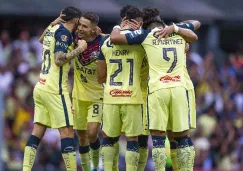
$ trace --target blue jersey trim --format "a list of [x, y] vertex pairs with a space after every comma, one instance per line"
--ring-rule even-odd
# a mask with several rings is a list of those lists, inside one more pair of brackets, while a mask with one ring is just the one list
[[55, 32], [55, 44], [54, 53], [58, 51], [63, 51], [61, 52], [67, 53], [68, 49], [68, 47], [72, 44], [73, 38], [71, 33], [70, 33], [61, 23], [59, 27]]
[[129, 45], [136, 44], [141, 44], [146, 38], [151, 31], [152, 30], [147, 30], [142, 29], [134, 31], [133, 31], [129, 33], [125, 34], [127, 41]]
[[70, 126], [68, 112], [66, 104], [64, 95], [62, 93], [61, 98], [64, 111], [65, 118], [66, 126]]
[[62, 92], [62, 82], [63, 70], [63, 66], [61, 66], [59, 70], [59, 93], [61, 96]]

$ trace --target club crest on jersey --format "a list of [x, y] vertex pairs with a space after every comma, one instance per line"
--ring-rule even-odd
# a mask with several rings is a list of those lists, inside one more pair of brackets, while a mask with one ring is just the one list
[[65, 35], [62, 35], [61, 37], [62, 41], [66, 42], [68, 39], [69, 38]]
[[98, 41], [93, 43], [87, 46], [89, 47], [82, 53], [78, 56], [78, 61], [84, 66], [89, 64], [97, 60], [99, 55], [99, 43]]

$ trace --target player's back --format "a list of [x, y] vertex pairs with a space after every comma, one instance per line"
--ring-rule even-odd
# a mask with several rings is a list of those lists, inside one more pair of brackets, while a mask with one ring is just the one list
[[146, 52], [148, 58], [149, 68], [149, 92], [152, 92], [162, 88], [178, 87], [179, 86], [185, 87], [185, 80], [184, 69], [186, 64], [185, 45], [185, 40], [180, 36], [175, 33], [171, 34], [168, 38], [163, 38], [160, 40], [155, 37], [154, 32], [159, 28], [155, 28], [149, 33], [145, 39], [142, 44]]
[[[143, 48], [139, 45], [114, 45], [110, 43], [110, 38], [107, 38], [104, 42], [101, 48], [102, 52], [105, 57], [107, 66], [107, 78], [106, 85], [104, 93], [104, 103], [109, 104], [142, 104], [143, 102], [140, 84], [140, 77], [141, 67], [144, 56], [144, 52]], [[122, 31], [123, 35], [124, 34], [130, 31]]]
[[[40, 74], [39, 81], [36, 85], [36, 88], [46, 91], [51, 93], [58, 94], [68, 93], [68, 73], [70, 68], [70, 64], [69, 63], [62, 65], [64, 66], [59, 67], [55, 64], [54, 53], [59, 50], [56, 47], [68, 49], [70, 52], [73, 48], [72, 40], [72, 36], [70, 32], [61, 24], [59, 24], [54, 26], [53, 27], [49, 26], [44, 36], [43, 44], [42, 63]], [[55, 38], [58, 33], [61, 38], [61, 41], [56, 41], [56, 38]], [[60, 35], [64, 32], [69, 34], [62, 35]]]

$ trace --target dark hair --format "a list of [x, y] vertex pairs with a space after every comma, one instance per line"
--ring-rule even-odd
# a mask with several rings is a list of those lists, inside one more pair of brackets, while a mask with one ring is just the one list
[[71, 20], [75, 18], [80, 18], [82, 16], [82, 12], [78, 9], [74, 7], [67, 7], [63, 9], [61, 13], [62, 14], [66, 15], [61, 17], [62, 19], [62, 20], [66, 21], [66, 22]]
[[160, 15], [160, 13], [158, 9], [156, 8], [152, 8], [146, 7], [148, 8], [144, 8], [143, 11], [144, 15], [143, 22], [143, 28], [146, 29], [147, 29], [150, 24], [155, 23], [160, 23], [164, 28], [165, 26], [165, 24], [163, 20], [161, 20]]
[[88, 12], [84, 14], [83, 17], [91, 21], [92, 24], [98, 25], [99, 21], [99, 17], [96, 13], [90, 12]]
[[133, 7], [136, 7], [131, 5], [127, 5], [123, 7], [120, 11], [120, 17], [123, 18], [126, 16], [127, 12], [127, 10]]
[[127, 20], [131, 19], [135, 19], [139, 17], [143, 19], [144, 15], [143, 11], [138, 8], [134, 6], [130, 8], [129, 8], [126, 13], [126, 19], [129, 19]]

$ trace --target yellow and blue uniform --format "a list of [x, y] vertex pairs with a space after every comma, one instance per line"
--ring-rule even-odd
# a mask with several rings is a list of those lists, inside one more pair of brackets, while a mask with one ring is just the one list
[[160, 40], [157, 39], [154, 33], [159, 28], [156, 28], [152, 30], [139, 30], [126, 34], [128, 44], [141, 44], [145, 50], [147, 55], [149, 66], [149, 76], [147, 104], [147, 110], [149, 122], [149, 130], [160, 130], [162, 131], [171, 130], [174, 132], [180, 132], [195, 127], [195, 120], [191, 116], [190, 112], [189, 93], [187, 90], [188, 85], [185, 71], [186, 69], [185, 40], [180, 36], [175, 33], [171, 34], [167, 39], [164, 38]]
[[93, 41], [87, 43], [87, 49], [77, 57], [74, 61], [74, 85], [72, 94], [74, 110], [74, 128], [78, 130], [87, 130], [87, 122], [96, 122], [101, 123], [102, 107], [102, 103], [104, 90], [102, 86], [97, 82], [98, 75], [97, 74], [97, 65], [98, 61], [97, 61], [99, 53], [100, 48], [100, 44], [102, 40], [102, 36], [98, 35]]
[[[140, 75], [142, 63], [144, 56], [144, 51], [142, 47], [138, 45], [131, 46], [125, 45], [114, 45], [110, 43], [110, 37], [108, 37], [103, 43], [101, 47], [101, 51], [99, 56], [99, 60], [106, 60], [107, 68], [107, 77], [106, 86], [104, 92], [103, 122], [102, 129], [108, 137], [115, 137], [119, 136], [121, 131], [121, 127], [123, 126], [126, 136], [136, 136], [141, 135], [143, 131], [142, 118], [142, 108], [143, 100], [142, 93], [140, 85]], [[122, 31], [123, 34], [130, 32], [129, 30], [124, 30], [126, 31]]]
[[145, 56], [142, 63], [141, 69], [141, 73], [140, 77], [141, 81], [141, 87], [143, 99], [143, 126], [144, 128], [143, 135], [149, 135], [148, 124], [148, 119], [146, 113], [146, 104], [147, 92], [148, 82], [149, 68], [148, 64], [147, 57]]
[[34, 119], [34, 123], [40, 123], [48, 127], [55, 128], [59, 128], [67, 126], [72, 126], [73, 124], [72, 106], [71, 103], [68, 90], [68, 74], [71, 64], [67, 63], [60, 67], [56, 66], [54, 58], [54, 53], [60, 51], [65, 53], [70, 52], [73, 48], [73, 39], [72, 34], [61, 24], [52, 27], [49, 26], [44, 36], [43, 45], [42, 63], [39, 81], [36, 85], [34, 91], [35, 114]]

